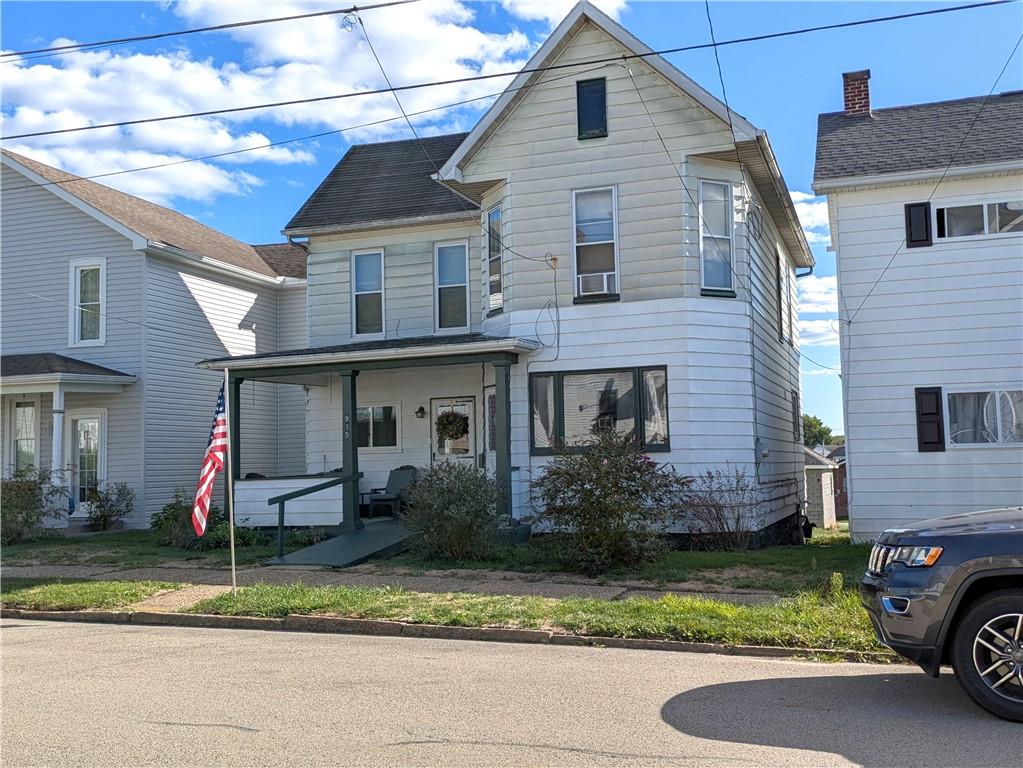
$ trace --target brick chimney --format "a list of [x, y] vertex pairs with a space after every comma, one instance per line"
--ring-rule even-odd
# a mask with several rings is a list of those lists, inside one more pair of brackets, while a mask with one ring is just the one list
[[843, 73], [844, 114], [850, 116], [870, 115], [871, 111], [869, 88], [870, 69]]

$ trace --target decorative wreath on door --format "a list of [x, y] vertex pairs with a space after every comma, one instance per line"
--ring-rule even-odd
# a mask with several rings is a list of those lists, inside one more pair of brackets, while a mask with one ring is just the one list
[[457, 440], [467, 436], [469, 429], [469, 417], [452, 410], [439, 414], [436, 420], [436, 431], [439, 439], [444, 440]]

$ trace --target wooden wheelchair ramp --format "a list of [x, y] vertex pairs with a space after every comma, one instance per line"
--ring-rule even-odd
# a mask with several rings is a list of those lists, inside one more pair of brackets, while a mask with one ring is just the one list
[[310, 546], [287, 554], [282, 558], [275, 558], [268, 563], [272, 565], [348, 567], [359, 564], [374, 556], [391, 554], [403, 548], [408, 535], [396, 520], [390, 519], [367, 521], [364, 527], [353, 532], [344, 532], [334, 537]]

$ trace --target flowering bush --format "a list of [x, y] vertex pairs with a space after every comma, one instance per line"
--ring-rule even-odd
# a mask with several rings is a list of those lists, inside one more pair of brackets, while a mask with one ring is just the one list
[[676, 473], [670, 465], [659, 465], [640, 450], [631, 436], [620, 435], [614, 429], [597, 430], [583, 450], [562, 451], [547, 465], [544, 474], [532, 482], [533, 503], [538, 509], [538, 521], [547, 523], [551, 530], [563, 534], [562, 556], [571, 565], [588, 573], [599, 573], [613, 566], [631, 564], [655, 558], [663, 546], [663, 530], [681, 510], [688, 481]]
[[434, 465], [422, 472], [407, 491], [408, 505], [402, 516], [403, 525], [411, 535], [412, 547], [424, 556], [460, 560], [480, 558], [489, 553], [494, 546], [498, 524], [497, 503], [500, 495], [496, 482], [484, 470], [464, 462], [445, 461]]

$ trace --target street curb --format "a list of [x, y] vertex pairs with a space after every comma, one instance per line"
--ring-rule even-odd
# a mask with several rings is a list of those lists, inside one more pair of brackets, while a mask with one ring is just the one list
[[606, 637], [555, 633], [550, 631], [492, 627], [463, 627], [327, 616], [292, 614], [281, 618], [139, 611], [37, 611], [18, 609], [3, 609], [0, 617], [50, 621], [84, 622], [203, 628], [240, 629], [423, 638], [594, 647], [700, 653], [780, 659], [805, 659], [812, 656], [836, 658], [855, 663], [901, 663], [902, 659], [883, 652], [718, 644], [657, 639]]

